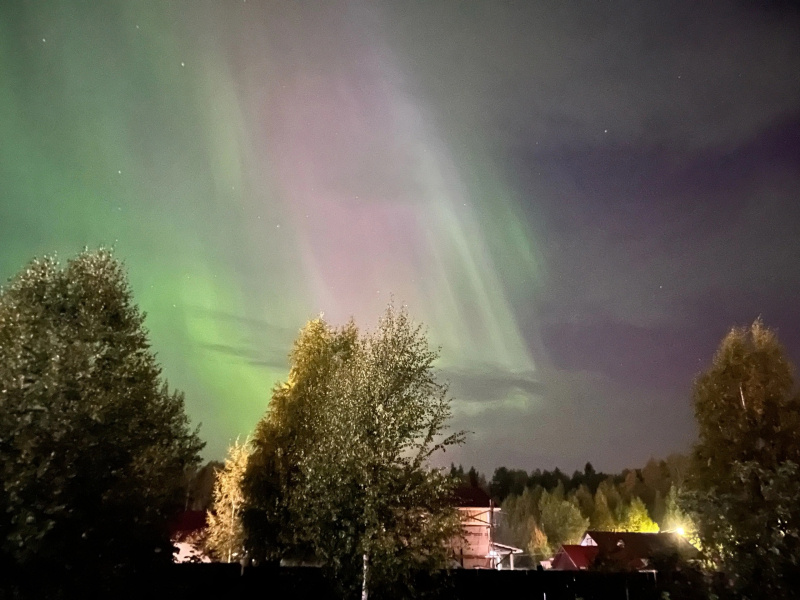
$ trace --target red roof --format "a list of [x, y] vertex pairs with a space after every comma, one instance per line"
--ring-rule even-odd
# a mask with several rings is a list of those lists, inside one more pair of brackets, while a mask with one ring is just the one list
[[552, 569], [559, 570], [585, 570], [590, 567], [598, 552], [598, 548], [595, 546], [563, 545], [554, 558], [552, 564]]
[[175, 540], [183, 540], [188, 536], [203, 529], [207, 526], [206, 517], [206, 511], [201, 510], [197, 511], [185, 511], [178, 514], [169, 524], [170, 539]]
[[652, 568], [652, 562], [654, 558], [666, 557], [676, 555], [684, 559], [694, 559], [698, 557], [699, 551], [677, 533], [650, 533], [628, 532], [589, 531], [585, 534], [595, 542], [602, 560], [609, 564], [625, 570], [638, 570]]
[[580, 570], [595, 567], [606, 569], [631, 571], [653, 569], [655, 565], [653, 561], [675, 555], [683, 559], [696, 559], [699, 555], [699, 551], [677, 533], [649, 533], [625, 532], [588, 531], [583, 539], [585, 544], [589, 538], [597, 545], [563, 545], [553, 559], [552, 568], [558, 570]]

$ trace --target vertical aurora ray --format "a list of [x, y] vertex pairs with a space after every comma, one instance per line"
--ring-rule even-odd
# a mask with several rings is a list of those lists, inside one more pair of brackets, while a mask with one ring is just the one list
[[35, 254], [56, 251], [67, 257], [86, 245], [113, 244], [128, 267], [136, 299], [147, 313], [152, 341], [172, 385], [185, 390], [191, 417], [202, 422], [210, 456], [219, 456], [231, 438], [247, 433], [265, 409], [273, 382], [286, 375], [286, 354], [299, 327], [320, 311], [335, 323], [353, 316], [359, 324], [370, 328], [392, 295], [429, 328], [432, 341], [442, 347], [442, 367], [453, 380], [459, 414], [476, 416], [493, 400], [515, 408], [529, 407], [536, 397], [519, 388], [500, 387], [495, 397], [481, 397], [458, 378], [466, 372], [536, 381], [535, 362], [515, 320], [514, 305], [536, 292], [538, 261], [523, 219], [507, 186], [485, 152], [448, 138], [437, 126], [437, 111], [413, 91], [412, 77], [380, 39], [374, 9], [362, 5], [312, 10], [300, 3], [184, 2], [106, 2], [101, 10], [75, 3], [11, 1], [0, 7], [0, 137], [0, 233], [5, 241], [0, 276], [10, 276]]

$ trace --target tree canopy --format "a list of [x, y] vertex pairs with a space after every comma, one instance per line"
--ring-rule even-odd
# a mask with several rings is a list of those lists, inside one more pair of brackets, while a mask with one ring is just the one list
[[563, 491], [557, 488], [553, 493], [543, 492], [539, 502], [540, 523], [543, 531], [555, 552], [562, 544], [577, 544], [589, 525], [589, 519], [582, 516], [580, 509], [574, 501], [564, 498]]
[[249, 442], [241, 443], [237, 440], [229, 447], [227, 456], [222, 468], [218, 470], [213, 489], [213, 501], [207, 517], [208, 523], [205, 544], [205, 548], [214, 556], [226, 562], [239, 561], [244, 553], [244, 532], [242, 522], [242, 514], [244, 502], [242, 485], [250, 453]]
[[734, 580], [737, 590], [746, 597], [790, 597], [797, 581], [791, 581], [800, 568], [800, 481], [797, 474], [800, 461], [800, 402], [794, 389], [793, 369], [775, 333], [757, 320], [751, 327], [733, 329], [723, 340], [709, 369], [697, 378], [694, 388], [694, 407], [699, 429], [699, 439], [694, 449], [688, 483], [692, 492], [689, 497], [701, 543], [706, 554]]
[[[443, 566], [447, 557], [447, 541], [459, 532], [460, 524], [451, 499], [451, 478], [442, 471], [428, 466], [431, 455], [461, 441], [463, 434], [445, 435], [450, 412], [450, 400], [446, 386], [436, 381], [434, 367], [437, 353], [429, 349], [423, 330], [411, 322], [406, 312], [389, 307], [374, 332], [360, 333], [353, 322], [337, 329], [318, 319], [307, 323], [290, 354], [291, 368], [288, 380], [275, 388], [269, 411], [258, 425], [253, 440], [254, 451], [245, 480], [246, 509], [244, 521], [249, 548], [255, 553], [273, 557], [311, 551], [348, 594], [378, 590], [382, 598], [391, 591], [402, 595], [403, 583], [412, 570]], [[266, 548], [265, 538], [275, 545]], [[290, 531], [280, 523], [291, 523]]]
[[187, 474], [197, 464], [202, 443], [188, 425], [182, 393], [169, 391], [149, 345], [142, 314], [134, 304], [122, 265], [106, 250], [83, 252], [62, 268], [54, 258], [35, 259], [0, 291], [0, 496], [0, 547], [3, 557], [21, 565], [45, 562], [73, 572], [85, 567], [97, 573], [115, 571], [138, 564], [171, 560], [172, 549], [167, 532], [167, 519], [183, 505]]

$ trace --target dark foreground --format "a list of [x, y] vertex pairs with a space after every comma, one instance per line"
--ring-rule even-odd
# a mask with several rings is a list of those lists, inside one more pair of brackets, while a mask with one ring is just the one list
[[[123, 582], [101, 577], [91, 583], [57, 582], [51, 580], [43, 573], [5, 579], [0, 598], [52, 598], [65, 597], [130, 599], [153, 598], [188, 599], [213, 598], [220, 600], [230, 598], [272, 598], [280, 600], [333, 600], [337, 597], [319, 569], [311, 567], [252, 567], [242, 570], [237, 564], [182, 564], [144, 574]], [[659, 600], [664, 597], [677, 598], [693, 598], [700, 591], [685, 578], [647, 573], [603, 573], [593, 572], [454, 570], [432, 578], [424, 576], [418, 577], [417, 590], [429, 596], [451, 600], [485, 600], [489, 598], [524, 598], [528, 600], [595, 600], [608, 599], [631, 600]]]

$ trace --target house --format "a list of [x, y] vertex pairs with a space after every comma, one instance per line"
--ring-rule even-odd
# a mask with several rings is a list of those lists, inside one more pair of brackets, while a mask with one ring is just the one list
[[563, 570], [603, 569], [627, 571], [652, 571], [656, 569], [659, 562], [669, 560], [691, 560], [699, 558], [699, 551], [678, 533], [657, 533], [586, 531], [579, 545], [566, 545], [561, 547], [553, 561], [553, 568]]
[[173, 562], [179, 563], [190, 562], [210, 562], [209, 558], [203, 553], [201, 541], [207, 525], [206, 518], [206, 510], [187, 510], [177, 515], [169, 524], [170, 539], [176, 548], [173, 554]]
[[550, 568], [557, 570], [588, 570], [597, 555], [598, 548], [595, 546], [567, 545], [562, 545], [552, 560]]
[[514, 556], [522, 552], [521, 549], [497, 542], [492, 538], [499, 510], [485, 491], [476, 486], [465, 484], [456, 489], [454, 501], [457, 507], [462, 524], [462, 536], [453, 540], [451, 544], [455, 561], [463, 568], [497, 569], [505, 565], [509, 568], [514, 569]]

